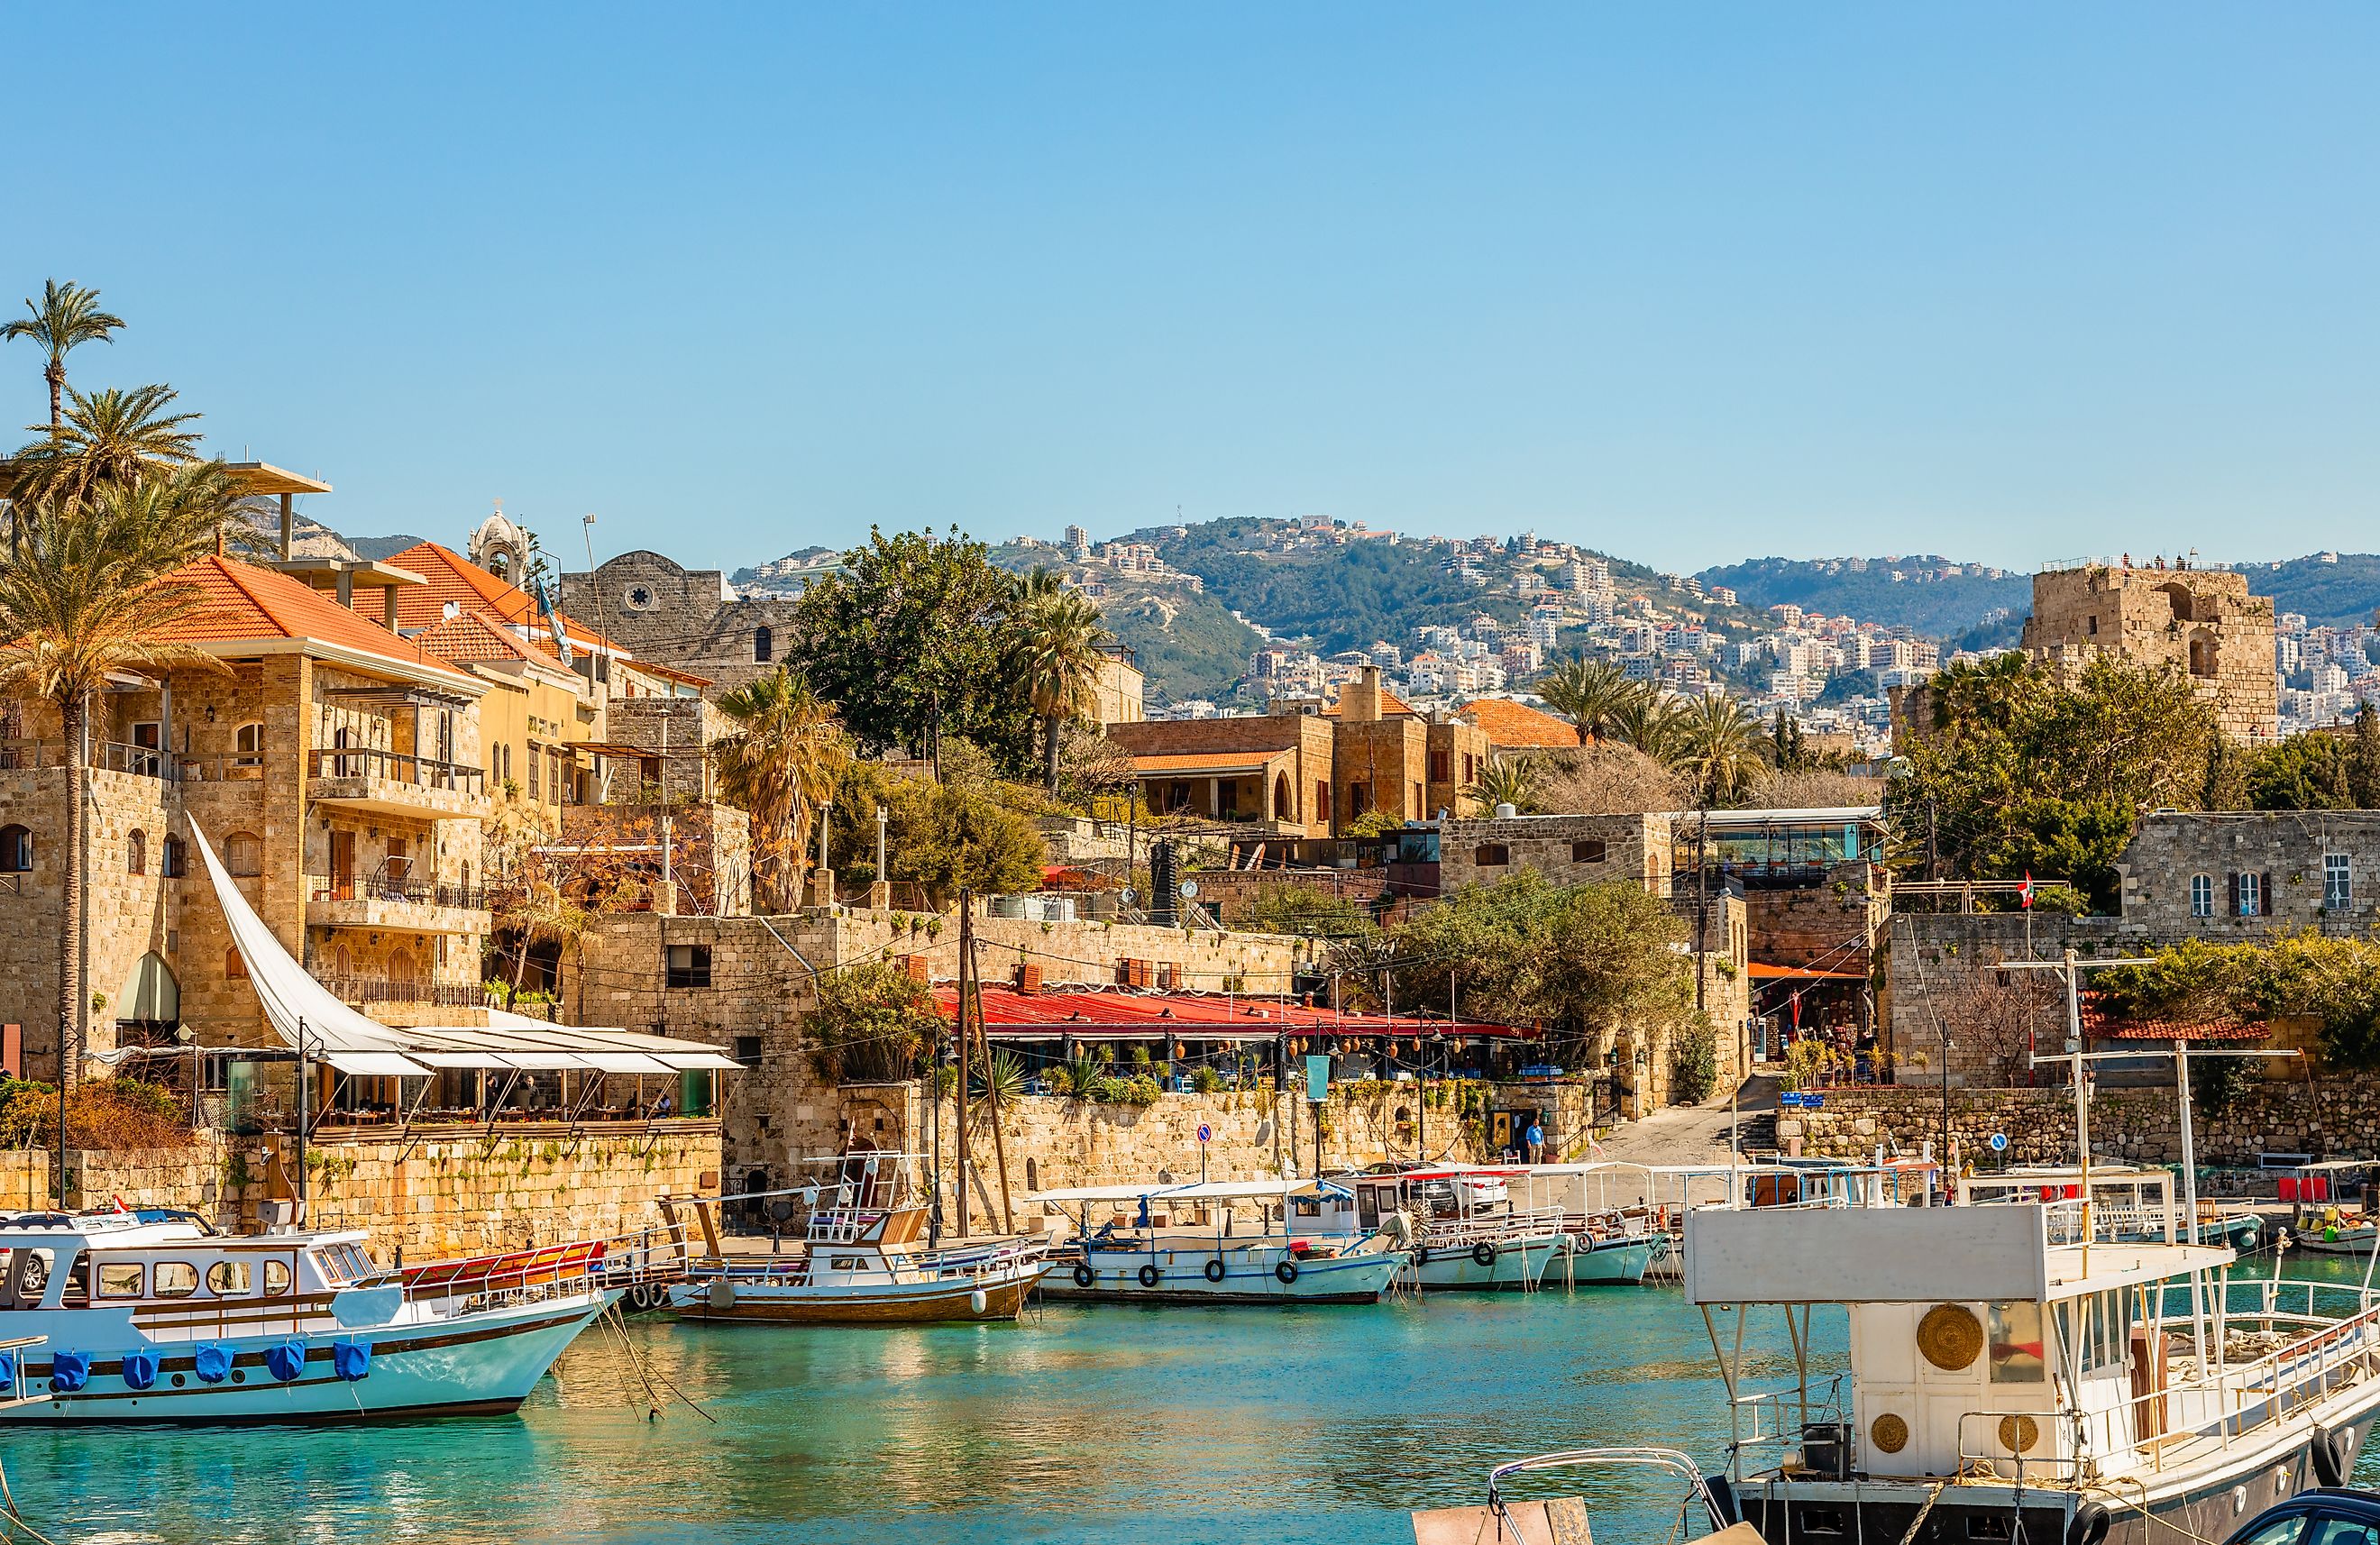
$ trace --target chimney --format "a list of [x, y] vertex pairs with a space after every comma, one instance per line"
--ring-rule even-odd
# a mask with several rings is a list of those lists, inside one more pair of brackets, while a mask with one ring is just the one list
[[1342, 723], [1369, 723], [1381, 719], [1381, 691], [1379, 668], [1367, 664], [1361, 669], [1356, 679], [1342, 687], [1339, 699], [1340, 718]]

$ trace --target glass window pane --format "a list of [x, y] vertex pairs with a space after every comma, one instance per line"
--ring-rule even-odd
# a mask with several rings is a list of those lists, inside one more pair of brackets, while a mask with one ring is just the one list
[[2240, 1536], [2231, 1545], [2290, 1545], [2297, 1538], [2304, 1523], [2303, 1515], [2289, 1515], [2258, 1528], [2255, 1533]]
[[2032, 1301], [2014, 1301], [1989, 1305], [1990, 1381], [1995, 1383], [2041, 1383], [2045, 1376], [2041, 1305]]
[[102, 1297], [138, 1297], [141, 1294], [143, 1269], [140, 1262], [106, 1262], [98, 1267], [98, 1295]]
[[2355, 1519], [2336, 1516], [2316, 1518], [2312, 1521], [2307, 1545], [2380, 1545], [2380, 1527]]
[[196, 1290], [199, 1279], [198, 1271], [191, 1263], [180, 1261], [160, 1261], [153, 1269], [153, 1293], [157, 1297], [182, 1297], [191, 1296]]

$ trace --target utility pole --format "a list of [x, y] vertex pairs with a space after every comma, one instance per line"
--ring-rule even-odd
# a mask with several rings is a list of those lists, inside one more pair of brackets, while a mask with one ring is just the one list
[[971, 1048], [967, 1032], [973, 942], [971, 889], [963, 887], [959, 893], [960, 925], [958, 976], [958, 1073], [956, 1091], [956, 1220], [959, 1238], [965, 1239], [969, 1234], [969, 1203], [966, 1190], [970, 1162], [968, 1119]]
[[1704, 1012], [1706, 1005], [1707, 913], [1707, 871], [1706, 844], [1708, 813], [1706, 808], [1697, 813], [1695, 854], [1697, 910], [1695, 923], [1695, 1006], [1698, 1013]]
[[886, 833], [889, 812], [888, 808], [880, 803], [876, 808], [875, 882], [890, 885], [887, 871]]
[[664, 714], [661, 723], [660, 797], [662, 803], [662, 879], [665, 894], [670, 899], [671, 911], [675, 910], [673, 871], [673, 827], [669, 784], [669, 718]]
[[1937, 802], [1934, 797], [1929, 796], [1926, 802], [1927, 817], [1927, 873], [1929, 882], [1939, 882], [1938, 833], [1937, 826]]
[[[2077, 1113], [2078, 1150], [2082, 1207], [2082, 1271], [2087, 1275], [2092, 1226], [2091, 1155], [2088, 1128], [2088, 1079], [2085, 1063], [2096, 1059], [2085, 1052], [2080, 1016], [2080, 979], [2082, 969], [2155, 964], [2154, 957], [2121, 957], [2082, 962], [2070, 945], [2059, 961], [2031, 961], [2002, 964], [2004, 969], [2048, 969], [2062, 974], [2067, 997], [2068, 1049], [2064, 1055], [2032, 1058], [2034, 1065], [2063, 1061], [2071, 1064]], [[2192, 1157], [2185, 1147], [2185, 1162]]]

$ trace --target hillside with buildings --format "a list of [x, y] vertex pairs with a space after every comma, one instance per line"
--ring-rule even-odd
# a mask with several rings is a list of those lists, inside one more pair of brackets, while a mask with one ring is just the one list
[[1760, 608], [1791, 603], [1809, 611], [1852, 615], [1888, 627], [1905, 627], [1932, 638], [1948, 639], [1983, 623], [1997, 612], [2021, 617], [2031, 602], [2028, 577], [1985, 565], [1961, 563], [1932, 554], [1803, 560], [1765, 557], [1702, 570], [1696, 577], [1706, 585], [1732, 588], [1746, 604]]

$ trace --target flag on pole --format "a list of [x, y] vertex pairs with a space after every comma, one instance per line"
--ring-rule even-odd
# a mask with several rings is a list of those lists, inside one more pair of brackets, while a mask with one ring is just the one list
[[573, 664], [573, 651], [553, 601], [549, 582], [538, 581], [534, 593], [539, 608], [549, 627], [559, 657], [565, 667]]
[[2028, 870], [2019, 889], [2022, 908], [2030, 909], [2034, 904], [2034, 885], [2032, 878]]

